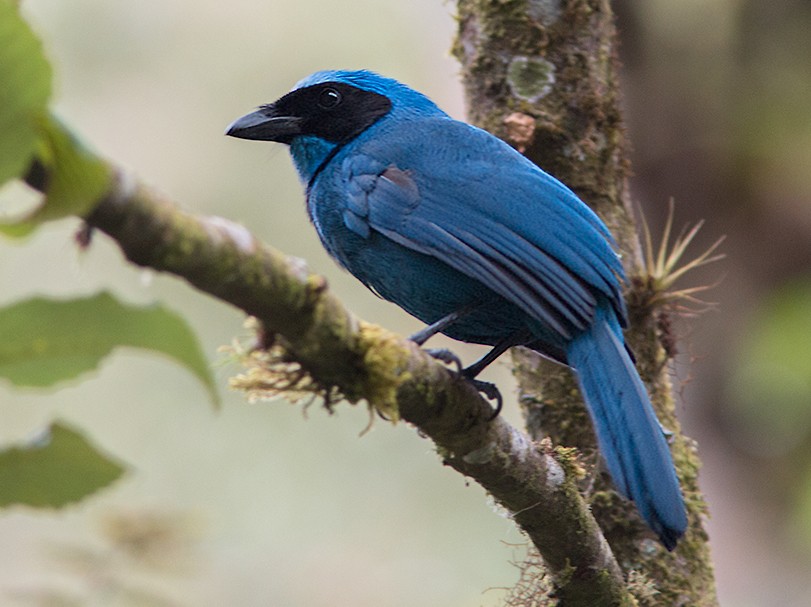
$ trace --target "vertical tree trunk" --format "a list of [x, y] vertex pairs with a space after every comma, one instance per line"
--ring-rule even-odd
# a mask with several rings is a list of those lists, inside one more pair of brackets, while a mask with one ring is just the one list
[[[631, 326], [627, 338], [637, 356], [637, 365], [663, 425], [673, 432], [672, 450], [688, 508], [691, 528], [672, 554], [653, 540], [632, 505], [611, 492], [603, 474], [595, 474], [586, 490], [591, 506], [640, 604], [706, 606], [717, 605], [707, 537], [701, 522], [706, 508], [697, 485], [698, 460], [693, 442], [682, 435], [674, 413], [674, 397], [668, 373], [659, 320], [661, 311], [644, 304], [645, 298], [632, 290], [644, 288], [640, 249], [630, 209], [627, 147], [621, 114], [616, 54], [616, 32], [608, 0], [458, 0], [459, 31], [453, 50], [461, 65], [471, 121], [508, 141], [541, 167], [566, 183], [603, 218], [617, 239], [632, 291], [628, 297]], [[588, 462], [598, 465], [594, 436], [571, 372], [518, 348], [512, 353], [528, 430], [537, 439], [547, 435], [558, 445], [579, 447]]]

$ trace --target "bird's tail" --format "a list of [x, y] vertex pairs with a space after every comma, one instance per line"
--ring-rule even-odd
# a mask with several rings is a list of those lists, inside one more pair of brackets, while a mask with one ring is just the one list
[[594, 322], [590, 329], [572, 340], [567, 348], [568, 363], [574, 368], [596, 432], [599, 447], [617, 489], [625, 496], [633, 500], [643, 518], [656, 533], [668, 550], [672, 550], [687, 528], [685, 507], [668, 445], [643, 384], [625, 347], [614, 311], [607, 304], [598, 308]]

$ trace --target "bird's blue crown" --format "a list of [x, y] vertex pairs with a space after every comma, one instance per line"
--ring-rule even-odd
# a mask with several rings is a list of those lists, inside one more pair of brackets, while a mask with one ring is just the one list
[[340, 82], [354, 86], [358, 88], [386, 96], [393, 103], [392, 113], [401, 115], [408, 114], [415, 116], [434, 116], [446, 114], [433, 101], [421, 93], [394, 79], [385, 77], [369, 70], [323, 70], [314, 73], [304, 78], [295, 85], [294, 90], [328, 82]]

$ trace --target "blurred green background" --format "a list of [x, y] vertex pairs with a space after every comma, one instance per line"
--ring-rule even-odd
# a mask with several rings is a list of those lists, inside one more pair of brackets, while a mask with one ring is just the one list
[[[216, 348], [246, 334], [241, 314], [171, 278], [131, 268], [102, 235], [85, 254], [72, 242], [78, 221], [46, 226], [25, 242], [0, 241], [0, 305], [35, 295], [70, 297], [110, 288], [128, 303], [165, 302], [193, 323], [223, 389], [223, 410], [214, 413], [203, 390], [190, 374], [160, 358], [122, 349], [95, 374], [53, 392], [15, 390], [0, 384], [0, 440], [24, 441], [55, 416], [85, 430], [100, 447], [132, 465], [126, 478], [86, 502], [55, 513], [10, 508], [0, 516], [0, 605], [388, 605], [497, 605], [516, 579], [519, 535], [479, 488], [442, 467], [430, 444], [408, 428], [379, 422], [359, 439], [369, 417], [362, 407], [339, 406], [333, 417], [313, 406], [307, 414], [282, 402], [249, 404], [223, 387], [237, 370]], [[676, 225], [707, 219], [702, 235], [707, 245], [724, 233], [727, 258], [692, 278], [692, 284], [723, 282], [706, 296], [717, 308], [675, 324], [681, 351], [674, 368], [684, 426], [699, 442], [704, 465], [702, 480], [712, 515], [709, 525], [722, 605], [806, 606], [811, 602], [811, 244], [811, 18], [811, 8], [799, 0], [631, 1], [615, 2], [621, 33], [626, 115], [633, 144], [634, 194], [655, 229], [663, 224], [669, 197], [676, 198]], [[240, 220], [263, 240], [308, 262], [359, 316], [407, 334], [419, 327], [414, 320], [369, 293], [327, 259], [306, 219], [300, 186], [283, 147], [224, 138], [221, 133], [232, 119], [286, 92], [299, 78], [319, 68], [366, 67], [396, 77], [427, 93], [455, 117], [465, 117], [456, 64], [447, 54], [454, 31], [453, 4], [431, 0], [406, 3], [387, 0], [230, 2], [76, 0], [70, 3], [26, 0], [23, 11], [43, 37], [55, 67], [58, 111], [92, 145], [193, 211]], [[26, 204], [18, 190], [2, 192], [3, 209], [10, 212]], [[510, 387], [509, 368], [503, 362], [488, 371], [488, 378]], [[508, 399], [505, 416], [518, 423], [517, 405]], [[454, 348], [468, 361], [479, 352], [455, 344]]]

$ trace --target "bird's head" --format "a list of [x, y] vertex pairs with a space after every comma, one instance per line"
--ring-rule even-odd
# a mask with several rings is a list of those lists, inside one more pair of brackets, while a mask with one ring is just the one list
[[319, 165], [340, 147], [384, 121], [444, 114], [435, 104], [422, 94], [394, 80], [369, 71], [343, 71], [330, 70], [317, 72], [300, 81], [291, 91], [274, 102], [261, 106], [255, 111], [235, 120], [226, 130], [227, 135], [239, 138], [279, 142], [291, 145], [291, 151], [302, 178], [308, 181]]

